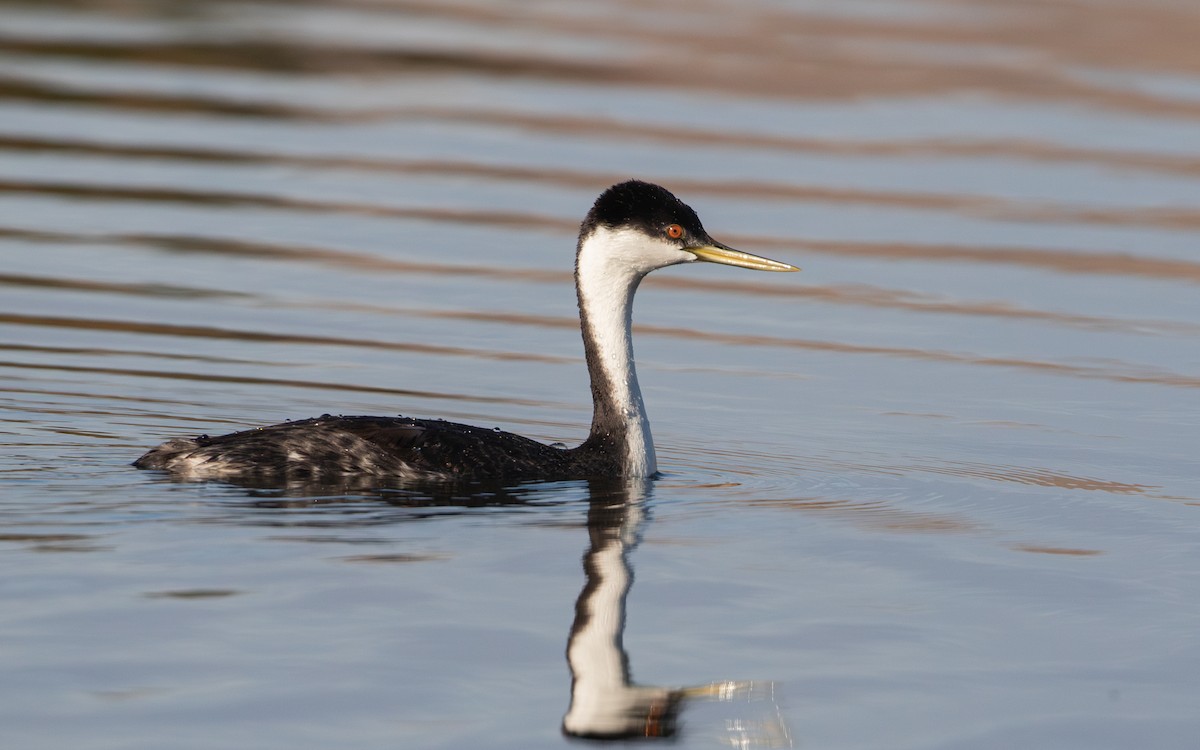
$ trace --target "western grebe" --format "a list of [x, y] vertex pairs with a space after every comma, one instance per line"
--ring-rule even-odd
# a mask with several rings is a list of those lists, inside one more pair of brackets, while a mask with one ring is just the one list
[[709, 237], [694, 210], [661, 186], [634, 180], [612, 186], [599, 196], [580, 226], [574, 276], [593, 401], [593, 418], [588, 438], [576, 448], [564, 449], [506, 432], [437, 420], [401, 417], [325, 416], [217, 436], [170, 440], [146, 453], [133, 464], [138, 468], [164, 470], [189, 479], [314, 480], [349, 475], [371, 475], [409, 479], [562, 479], [613, 476], [652, 476], [657, 470], [654, 447], [635, 370], [631, 337], [631, 304], [640, 281], [651, 271], [681, 263], [705, 261], [764, 271], [798, 271], [797, 267], [735, 250]]

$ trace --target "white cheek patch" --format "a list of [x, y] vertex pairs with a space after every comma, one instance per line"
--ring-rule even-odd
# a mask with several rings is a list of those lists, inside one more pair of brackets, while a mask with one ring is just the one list
[[659, 239], [651, 237], [635, 229], [598, 227], [583, 242], [583, 255], [591, 255], [594, 262], [607, 261], [611, 270], [622, 268], [631, 270], [640, 275], [668, 266], [697, 260], [696, 256], [679, 248], [665, 238]]

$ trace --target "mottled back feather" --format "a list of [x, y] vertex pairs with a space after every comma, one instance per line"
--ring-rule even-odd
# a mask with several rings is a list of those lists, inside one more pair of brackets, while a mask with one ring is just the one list
[[133, 464], [139, 468], [166, 470], [178, 475], [230, 479], [314, 479], [344, 475], [368, 475], [404, 478], [474, 480], [564, 479], [619, 474], [619, 461], [603, 440], [591, 441], [573, 450], [558, 448], [511, 433], [445, 421], [394, 417], [352, 416], [325, 416], [227, 434], [221, 436], [171, 440], [149, 451]]

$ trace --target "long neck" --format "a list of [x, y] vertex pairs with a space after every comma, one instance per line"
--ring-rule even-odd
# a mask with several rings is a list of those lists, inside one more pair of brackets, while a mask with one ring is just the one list
[[656, 472], [656, 459], [650, 428], [636, 374], [631, 336], [632, 299], [645, 272], [631, 267], [593, 240], [580, 245], [576, 265], [576, 282], [586, 359], [590, 375], [594, 409], [590, 434], [585, 446], [618, 453], [622, 476], [650, 476]]

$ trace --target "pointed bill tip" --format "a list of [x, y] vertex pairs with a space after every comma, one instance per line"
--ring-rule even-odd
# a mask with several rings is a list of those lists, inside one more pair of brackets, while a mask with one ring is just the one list
[[801, 270], [799, 267], [741, 251], [718, 244], [688, 248], [688, 251], [696, 255], [699, 260], [763, 271], [782, 272], [796, 272]]

